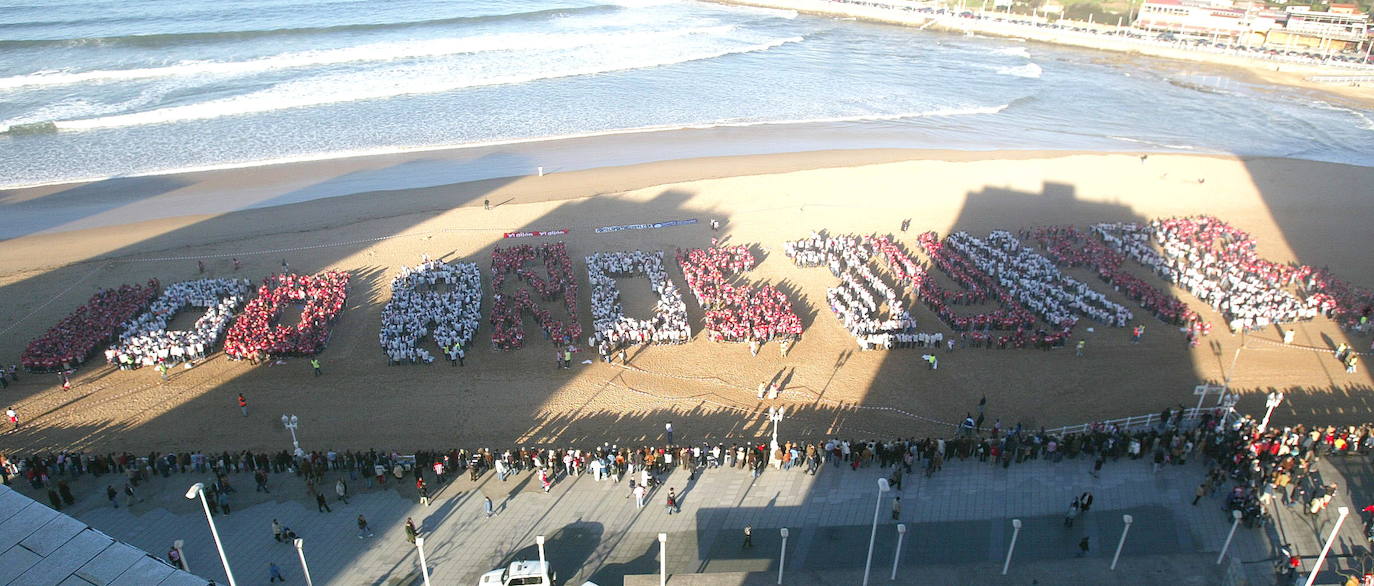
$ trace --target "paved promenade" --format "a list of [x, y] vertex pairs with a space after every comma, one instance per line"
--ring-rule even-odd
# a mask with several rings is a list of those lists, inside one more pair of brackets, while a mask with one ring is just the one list
[[[641, 583], [631, 576], [658, 572], [658, 533], [667, 533], [667, 567], [676, 584], [775, 584], [782, 542], [778, 528], [789, 527], [784, 583], [853, 585], [861, 581], [878, 492], [876, 479], [887, 472], [876, 466], [856, 471], [825, 465], [816, 476], [770, 469], [757, 479], [738, 469], [709, 469], [694, 480], [676, 471], [666, 481], [681, 497], [681, 514], [668, 515], [663, 506], [667, 490], [660, 489], [643, 509], [636, 508], [625, 483], [597, 482], [589, 475], [560, 480], [547, 495], [530, 474], [515, 475], [503, 483], [490, 473], [473, 482], [465, 476], [439, 488], [430, 507], [417, 504], [411, 478], [402, 487], [368, 488], [363, 479], [348, 481], [355, 495], [347, 505], [331, 498], [332, 512], [318, 512], [301, 479], [287, 474], [272, 475], [272, 494], [253, 493], [251, 475], [236, 474], [233, 513], [215, 517], [239, 584], [266, 584], [269, 561], [283, 567], [290, 583], [305, 584], [294, 548], [273, 540], [270, 523], [276, 518], [304, 538], [305, 553], [315, 584], [408, 584], [419, 581], [418, 552], [406, 541], [401, 524], [410, 516], [421, 528], [431, 577], [435, 584], [476, 584], [479, 574], [518, 559], [538, 559], [534, 536], [547, 535], [546, 552], [565, 585], [591, 580], [602, 586]], [[1368, 475], [1369, 463], [1363, 455], [1319, 465], [1326, 480], [1340, 483], [1341, 491], [1327, 511], [1315, 517], [1281, 505], [1270, 527], [1238, 529], [1226, 564], [1214, 563], [1232, 523], [1221, 507], [1225, 490], [1190, 506], [1204, 471], [1198, 460], [1153, 472], [1147, 460], [1108, 462], [1099, 479], [1090, 476], [1090, 460], [1034, 461], [1004, 469], [974, 460], [952, 461], [930, 479], [918, 472], [881, 499], [872, 574], [874, 583], [889, 581], [898, 537], [892, 517], [893, 496], [901, 496], [901, 520], [908, 528], [901, 548], [899, 583], [1114, 584], [1272, 584], [1277, 544], [1290, 543], [1310, 568], [1342, 505], [1353, 507], [1332, 552], [1336, 568], [1359, 568], [1368, 558], [1359, 516], [1371, 485], [1365, 477], [1348, 482], [1341, 470]], [[175, 539], [184, 539], [191, 572], [225, 583], [200, 504], [182, 496], [198, 475], [182, 474], [143, 485], [144, 502], [113, 509], [103, 497], [104, 479], [84, 476], [73, 485], [80, 501], [64, 511], [120, 540], [161, 555]], [[1095, 494], [1094, 506], [1069, 529], [1062, 522], [1070, 501], [1085, 490]], [[1008, 576], [999, 575], [1015, 517], [1024, 521]], [[1134, 517], [1116, 572], [1108, 569], [1123, 527], [1123, 513]], [[365, 514], [376, 536], [359, 538], [354, 519]], [[490, 519], [483, 514], [483, 496], [490, 497], [498, 510]], [[743, 547], [743, 526], [753, 526], [752, 548]], [[1081, 538], [1089, 538], [1089, 555], [1076, 557]], [[18, 482], [14, 487], [46, 503], [46, 498]], [[1339, 583], [1337, 574], [1327, 572], [1318, 583]], [[1350, 502], [1353, 481], [1357, 503]]]

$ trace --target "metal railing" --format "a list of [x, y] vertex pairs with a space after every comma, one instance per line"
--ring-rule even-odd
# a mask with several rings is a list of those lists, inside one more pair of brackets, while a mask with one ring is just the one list
[[[1130, 431], [1148, 428], [1157, 427], [1160, 422], [1160, 412], [1147, 415], [1141, 415], [1102, 421], [1092, 423], [1066, 426], [1051, 429], [1047, 429], [1045, 433], [1053, 435], [1062, 435], [1074, 433], [1083, 433], [1096, 429], [1109, 429], [1115, 427], [1123, 431]], [[1234, 411], [1223, 407], [1209, 407], [1197, 408], [1192, 407], [1184, 409], [1182, 420], [1185, 424], [1198, 421], [1204, 413], [1220, 414], [1228, 419], [1234, 415]]]

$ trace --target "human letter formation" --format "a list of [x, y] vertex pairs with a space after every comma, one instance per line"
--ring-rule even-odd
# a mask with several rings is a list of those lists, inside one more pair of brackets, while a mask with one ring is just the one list
[[[593, 335], [590, 342], [591, 347], [598, 348], [603, 356], [608, 356], [614, 351], [631, 344], [685, 344], [691, 337], [684, 298], [662, 266], [663, 252], [623, 251], [619, 252], [598, 252], [586, 257], [588, 276], [591, 286], [591, 308], [593, 323]], [[631, 318], [624, 314], [620, 292], [614, 277], [630, 277], [644, 274], [657, 298], [653, 316], [648, 319]]]
[[[1133, 224], [1121, 226], [1121, 232], [1151, 236], [1164, 253], [1156, 272], [1216, 308], [1224, 317], [1233, 331], [1260, 328], [1273, 324], [1312, 319], [1319, 314], [1328, 316], [1345, 329], [1364, 327], [1360, 318], [1368, 318], [1374, 293], [1367, 289], [1354, 287], [1329, 272], [1306, 265], [1284, 265], [1260, 258], [1255, 250], [1257, 244], [1249, 234], [1212, 217], [1201, 216], [1194, 218], [1172, 218], [1152, 221], [1148, 226]], [[1297, 287], [1297, 296], [1281, 287]]]
[[[250, 289], [248, 279], [215, 278], [174, 283], [165, 288], [160, 297], [151, 304], [150, 308], [135, 319], [126, 323], [117, 346], [106, 352], [107, 360], [124, 368], [178, 363], [205, 357], [225, 332], [237, 309], [242, 305]], [[170, 331], [166, 329], [170, 321], [178, 312], [188, 307], [206, 308], [190, 330]]]
[[382, 311], [382, 326], [379, 337], [380, 345], [390, 364], [413, 364], [434, 362], [434, 354], [420, 346], [420, 342], [427, 334], [442, 354], [453, 360], [467, 352], [480, 324], [481, 289], [480, 270], [476, 264], [468, 262], [446, 263], [435, 260], [426, 260], [415, 267], [404, 266], [391, 283], [392, 297]]
[[[897, 266], [907, 270], [904, 275], [915, 273], [916, 265], [899, 262], [900, 251], [892, 250], [890, 241], [879, 241], [876, 237], [848, 235], [829, 236], [813, 233], [811, 238], [784, 243], [784, 253], [799, 266], [808, 267], [826, 266], [840, 281], [840, 285], [827, 289], [827, 303], [832, 311], [856, 340], [861, 350], [940, 346], [943, 342], [943, 333], [916, 332], [916, 322], [910, 314], [900, 293], [875, 274], [867, 262], [878, 251], [891, 260], [898, 260]], [[886, 316], [880, 315], [880, 307], [887, 307]]]
[[711, 341], [764, 343], [775, 338], [794, 340], [802, 334], [801, 322], [785, 295], [769, 284], [756, 287], [736, 286], [727, 281], [727, 275], [742, 273], [753, 268], [756, 260], [745, 245], [723, 247], [715, 246], [704, 249], [679, 250], [676, 256], [687, 283], [687, 287], [705, 311], [704, 327]]
[[1151, 267], [1164, 265], [1162, 260], [1150, 246], [1148, 237], [1125, 236], [1119, 235], [1120, 225], [1099, 224], [1090, 227], [1091, 232], [1102, 240], [1095, 240], [1073, 226], [1047, 226], [1022, 231], [1021, 236], [1025, 239], [1039, 244], [1047, 256], [1060, 266], [1090, 268], [1117, 291], [1129, 297], [1160, 320], [1176, 326], [1185, 326], [1196, 335], [1206, 335], [1212, 329], [1199, 315], [1174, 295], [1161, 290], [1125, 270], [1123, 266], [1128, 257]]
[[[494, 348], [505, 350], [522, 348], [526, 338], [521, 317], [526, 311], [532, 314], [540, 325], [547, 340], [560, 347], [582, 338], [582, 331], [577, 312], [577, 285], [574, 279], [571, 261], [563, 241], [534, 247], [530, 245], [494, 249], [492, 257], [492, 273], [494, 296], [492, 313], [490, 320], [493, 326], [492, 343]], [[552, 313], [535, 303], [530, 292], [532, 287], [544, 302], [561, 301], [568, 317], [567, 321], [555, 319]], [[510, 274], [530, 287], [521, 287], [512, 294], [504, 294], [503, 285]], [[548, 278], [542, 277], [525, 267], [537, 260], [542, 261]]]
[[[1252, 236], [1211, 216], [1156, 219], [1148, 223], [1100, 223], [1082, 231], [1072, 226], [1039, 227], [1019, 232], [993, 231], [984, 239], [960, 231], [943, 238], [931, 231], [918, 235], [915, 243], [927, 262], [915, 262], [891, 236], [813, 236], [784, 244], [784, 252], [799, 267], [827, 267], [840, 281], [826, 292], [827, 305], [864, 350], [940, 344], [945, 333], [918, 333], [906, 302], [912, 294], [970, 346], [1015, 348], [1063, 346], [1082, 317], [1119, 328], [1134, 319], [1131, 311], [1061, 271], [1067, 267], [1084, 267], [1160, 320], [1186, 329], [1191, 344], [1212, 328], [1180, 299], [1131, 274], [1123, 265], [1130, 259], [1213, 306], [1235, 331], [1327, 316], [1344, 329], [1367, 330], [1374, 313], [1374, 292], [1335, 277], [1328, 269], [1269, 261], [1259, 256]], [[234, 319], [250, 292], [247, 279], [211, 279], [177, 282], [159, 291], [159, 281], [102, 290], [27, 345], [19, 360], [30, 372], [74, 369], [102, 348], [107, 361], [125, 369], [185, 362], [205, 357], [222, 338], [228, 355], [256, 360], [274, 356], [315, 354], [323, 350], [348, 293], [348, 272], [331, 271], [312, 276], [287, 274], [264, 279], [255, 299]], [[392, 298], [384, 310], [379, 344], [392, 363], [428, 363], [441, 354], [459, 362], [471, 347], [482, 316], [480, 272], [474, 263], [443, 263], [426, 259], [419, 267], [404, 267], [392, 284]], [[586, 257], [592, 286], [593, 344], [684, 343], [691, 338], [683, 296], [663, 269], [662, 253], [601, 252]], [[491, 261], [494, 295], [491, 316], [493, 348], [509, 350], [524, 346], [523, 314], [532, 314], [548, 341], [561, 349], [583, 338], [577, 312], [577, 284], [564, 242], [494, 249]], [[802, 333], [801, 322], [786, 295], [771, 285], [748, 286], [737, 280], [757, 263], [748, 246], [715, 246], [679, 251], [675, 255], [689, 290], [703, 309], [708, 340], [760, 344], [775, 338], [794, 340]], [[644, 274], [658, 298], [652, 318], [625, 316], [615, 278]], [[167, 326], [179, 311], [193, 307], [205, 310], [188, 331], [168, 331]], [[300, 324], [291, 327], [275, 325], [285, 306], [304, 302]], [[933, 266], [956, 285], [947, 288], [930, 277]], [[958, 310], [959, 306], [996, 305], [978, 314]], [[437, 344], [438, 354], [418, 347], [427, 336]], [[535, 300], [561, 306], [562, 320]], [[511, 275], [522, 284], [512, 292], [504, 286]], [[873, 264], [882, 264], [890, 281], [879, 275]]]
[[159, 284], [154, 278], [145, 285], [123, 285], [115, 289], [101, 289], [84, 305], [79, 307], [42, 335], [30, 341], [21, 356], [20, 363], [30, 371], [68, 370], [84, 363], [98, 347], [105, 346], [116, 340], [124, 323], [145, 309], [157, 297]]
[[[257, 296], [247, 304], [228, 332], [224, 345], [225, 353], [232, 358], [258, 360], [271, 356], [303, 356], [319, 354], [326, 347], [333, 320], [343, 308], [347, 296], [350, 274], [342, 271], [328, 271], [313, 275], [301, 275], [292, 273], [276, 274], [266, 277], [257, 290]], [[296, 325], [273, 324], [290, 304], [305, 304]]]

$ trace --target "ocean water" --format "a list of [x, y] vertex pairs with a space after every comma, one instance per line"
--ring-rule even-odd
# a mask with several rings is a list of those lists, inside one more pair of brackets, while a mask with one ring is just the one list
[[[622, 132], [730, 126], [760, 130], [732, 133], [721, 153], [868, 147], [1176, 150], [1294, 157], [1374, 165], [1374, 112], [1338, 105], [1295, 91], [1277, 91], [1195, 71], [1192, 66], [1063, 48], [691, 1], [477, 0], [455, 3], [419, 1], [149, 0], [137, 2], [25, 0], [0, 2], [0, 186], [6, 187], [264, 162]], [[606, 159], [631, 163], [636, 156], [620, 153]]]

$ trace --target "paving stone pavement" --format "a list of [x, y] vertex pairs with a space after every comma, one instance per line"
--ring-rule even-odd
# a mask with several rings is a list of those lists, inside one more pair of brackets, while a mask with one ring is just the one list
[[[566, 585], [591, 580], [602, 586], [623, 584], [628, 576], [658, 572], [658, 533], [667, 533], [668, 572], [678, 575], [709, 573], [731, 584], [756, 583], [776, 574], [782, 542], [778, 528], [788, 527], [786, 571], [794, 574], [786, 583], [846, 584], [861, 580], [876, 507], [879, 519], [873, 558], [874, 581], [888, 581], [897, 539], [891, 504], [894, 495], [902, 498], [901, 522], [907, 525], [899, 571], [903, 583], [1159, 583], [1162, 573], [1181, 585], [1229, 583], [1272, 584], [1278, 543], [1290, 543], [1310, 568], [1336, 517], [1336, 506], [1350, 506], [1350, 491], [1342, 490], [1329, 509], [1316, 517], [1279, 505], [1271, 526], [1238, 529], [1225, 564], [1214, 564], [1232, 521], [1221, 508], [1223, 491], [1192, 507], [1193, 492], [1206, 470], [1196, 462], [1153, 471], [1145, 460], [1109, 462], [1098, 479], [1090, 476], [1088, 459], [1057, 462], [1033, 461], [1002, 468], [974, 461], [951, 461], [935, 476], [907, 475], [902, 491], [888, 492], [878, 504], [877, 478], [889, 472], [875, 466], [857, 471], [825, 465], [816, 476], [770, 469], [756, 479], [743, 470], [709, 469], [694, 479], [678, 470], [664, 482], [679, 492], [681, 513], [666, 513], [662, 488], [637, 510], [626, 484], [584, 476], [563, 479], [546, 495], [529, 473], [515, 475], [502, 482], [490, 473], [473, 482], [464, 476], [437, 488], [431, 506], [417, 504], [412, 486], [367, 488], [363, 479], [348, 481], [355, 494], [347, 504], [330, 499], [331, 512], [318, 512], [301, 479], [285, 474], [272, 475], [273, 494], [235, 492], [233, 513], [215, 519], [239, 585], [266, 583], [268, 562], [277, 562], [292, 583], [305, 583], [294, 547], [273, 541], [270, 522], [276, 518], [304, 538], [304, 550], [315, 584], [418, 584], [419, 564], [416, 549], [405, 540], [402, 523], [411, 516], [424, 534], [426, 561], [435, 584], [475, 584], [480, 573], [519, 559], [538, 559], [535, 536], [546, 535], [546, 553]], [[175, 474], [143, 485], [144, 502], [113, 509], [103, 497], [104, 479], [83, 477], [72, 485], [83, 500], [64, 511], [116, 538], [159, 555], [182, 538], [192, 573], [226, 582], [199, 503], [183, 498], [186, 488], [201, 477]], [[1343, 526], [1329, 565], [1346, 571], [1370, 562], [1359, 519], [1361, 503]], [[1094, 507], [1069, 529], [1062, 522], [1070, 501], [1087, 489], [1095, 495]], [[1012, 533], [1011, 518], [1023, 520], [1009, 576], [999, 574]], [[1122, 514], [1134, 517], [1117, 572], [1107, 570], [1124, 525]], [[1320, 465], [1326, 479], [1347, 485], [1341, 472], [1324, 460]], [[376, 536], [358, 537], [356, 515], [365, 514]], [[1369, 470], [1369, 462], [1359, 455], [1340, 463], [1343, 468]], [[1091, 550], [1084, 559], [1076, 558], [1078, 540], [1088, 536]], [[752, 548], [743, 547], [743, 526], [753, 526]], [[483, 514], [483, 495], [497, 506], [491, 519]], [[235, 474], [237, 486], [251, 487], [250, 474]], [[17, 483], [16, 488], [36, 498], [39, 493]], [[1339, 583], [1333, 572], [1317, 583]]]

